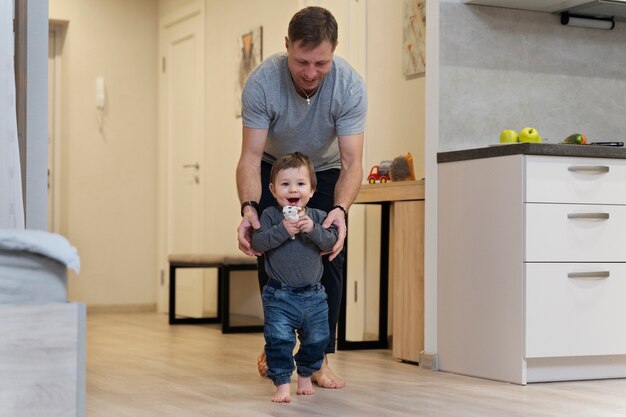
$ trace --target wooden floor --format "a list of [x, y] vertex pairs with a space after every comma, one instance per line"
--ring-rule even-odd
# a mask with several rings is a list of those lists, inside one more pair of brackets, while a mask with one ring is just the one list
[[331, 363], [335, 370], [347, 379], [347, 386], [340, 390], [327, 390], [319, 388], [314, 396], [293, 396], [291, 404], [273, 404], [270, 400], [273, 390], [271, 382], [257, 376], [255, 359], [263, 344], [262, 334], [240, 334], [222, 335], [217, 325], [168, 325], [166, 316], [153, 313], [115, 314], [96, 313], [87, 315], [87, 417], [223, 417], [268, 416], [397, 417], [410, 416], [449, 417], [580, 416], [591, 417], [626, 416], [626, 379], [579, 382], [533, 384], [520, 386], [421, 369], [416, 366], [395, 361], [387, 350], [343, 351], [333, 355]]

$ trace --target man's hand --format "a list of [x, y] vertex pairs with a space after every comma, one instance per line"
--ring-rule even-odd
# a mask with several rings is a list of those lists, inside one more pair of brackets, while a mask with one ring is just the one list
[[347, 232], [347, 229], [344, 212], [340, 208], [335, 208], [329, 212], [325, 220], [321, 226], [326, 229], [334, 224], [338, 230], [338, 238], [330, 253], [329, 261], [333, 261], [336, 256], [340, 253], [343, 248], [344, 243]]
[[[267, 129], [252, 129], [243, 127], [242, 136], [242, 144], [241, 153], [237, 167], [236, 178], [239, 202], [254, 201], [258, 202], [261, 196], [261, 182], [260, 167], [267, 134]], [[251, 243], [252, 233], [256, 230], [260, 228], [259, 218], [260, 214], [251, 206], [247, 206], [243, 208], [243, 217], [240, 224], [237, 229], [239, 246], [240, 250], [247, 255], [252, 256], [260, 256], [261, 253], [253, 249]]]
[[262, 253], [254, 249], [251, 244], [252, 234], [255, 230], [259, 229], [260, 225], [257, 212], [253, 208], [249, 207], [244, 210], [244, 216], [242, 219], [240, 224], [237, 229], [238, 235], [239, 249], [248, 256], [261, 256]]

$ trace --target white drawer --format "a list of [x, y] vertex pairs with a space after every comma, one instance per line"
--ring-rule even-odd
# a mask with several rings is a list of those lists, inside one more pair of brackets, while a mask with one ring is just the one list
[[525, 261], [530, 262], [626, 262], [626, 206], [577, 205], [563, 204], [525, 204], [525, 214], [526, 218], [525, 229], [526, 238], [525, 251]]
[[526, 280], [525, 284], [526, 304], [526, 358], [606, 355], [617, 355], [626, 354], [626, 304], [624, 300], [626, 296], [626, 264], [526, 264]]
[[611, 204], [626, 204], [626, 161], [621, 159], [560, 157], [550, 156], [537, 156], [531, 155], [526, 157], [526, 191], [525, 202]]

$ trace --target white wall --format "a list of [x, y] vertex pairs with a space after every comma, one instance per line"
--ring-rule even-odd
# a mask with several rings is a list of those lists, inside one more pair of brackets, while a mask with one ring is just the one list
[[437, 247], [438, 241], [437, 236], [438, 186], [436, 154], [439, 150], [439, 119], [440, 115], [439, 100], [439, 0], [431, 0], [426, 2], [426, 51], [427, 75], [425, 89], [425, 131], [424, 164], [426, 177], [425, 196], [425, 222], [424, 259], [424, 348], [426, 352], [433, 353], [437, 352]]

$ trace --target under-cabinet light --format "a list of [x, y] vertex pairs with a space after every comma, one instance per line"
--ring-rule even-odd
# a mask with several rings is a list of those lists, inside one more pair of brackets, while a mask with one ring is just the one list
[[561, 15], [561, 24], [569, 26], [589, 28], [609, 30], [613, 29], [615, 25], [614, 18], [603, 18], [590, 16], [574, 15], [570, 14], [567, 12], [562, 12]]

